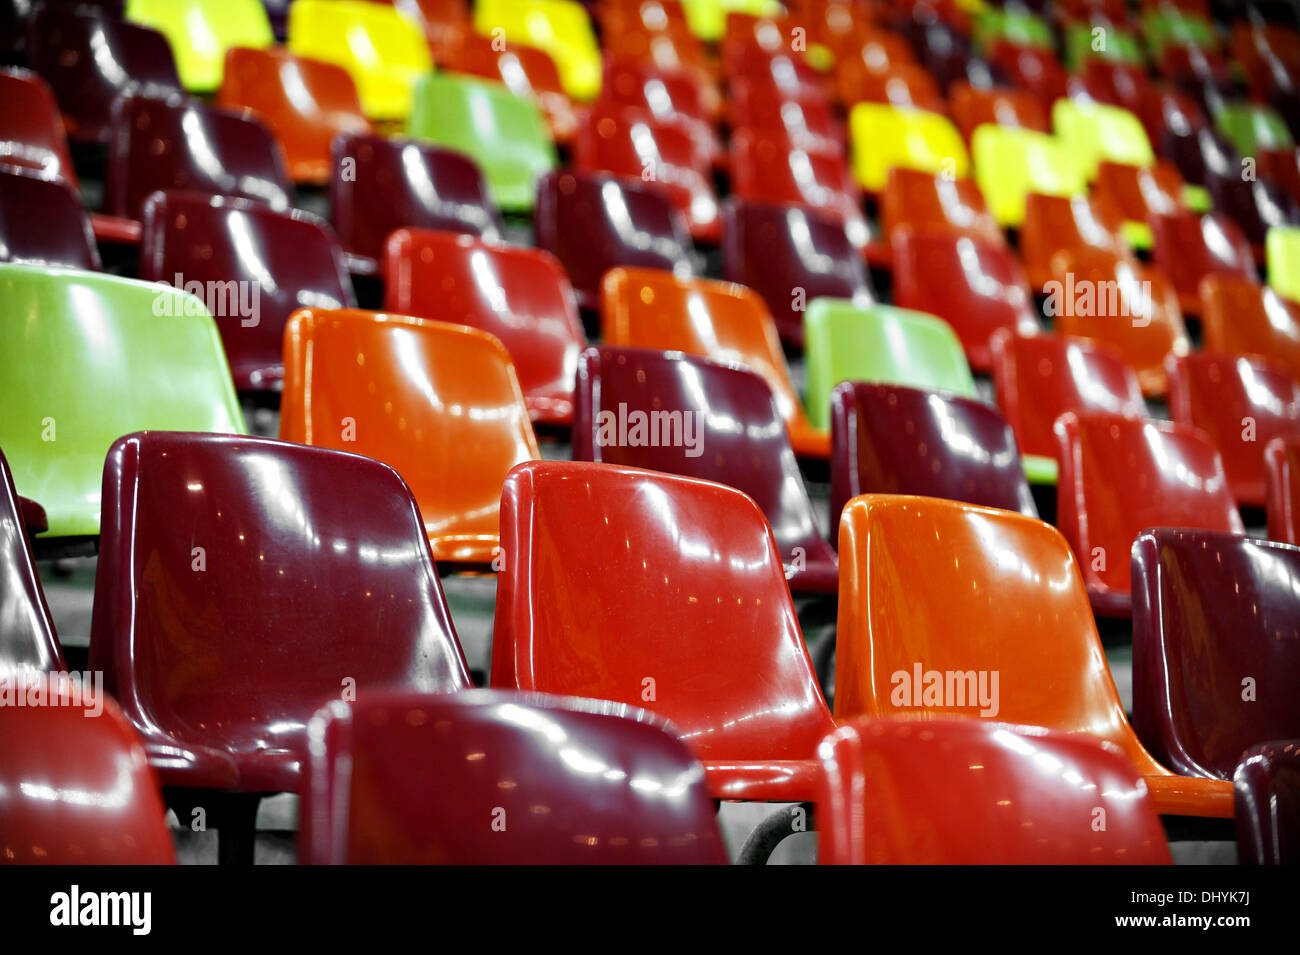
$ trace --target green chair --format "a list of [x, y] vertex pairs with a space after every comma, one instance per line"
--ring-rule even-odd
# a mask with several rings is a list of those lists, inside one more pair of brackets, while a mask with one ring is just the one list
[[1175, 45], [1196, 47], [1206, 50], [1216, 50], [1219, 45], [1219, 39], [1211, 23], [1202, 16], [1169, 6], [1153, 7], [1147, 9], [1142, 17], [1143, 36], [1151, 52], [1153, 60], [1159, 60], [1166, 46]]
[[204, 93], [216, 91], [222, 83], [226, 53], [231, 47], [267, 48], [276, 41], [262, 0], [127, 0], [124, 13], [127, 20], [150, 27], [162, 33], [171, 46], [182, 85], [188, 90]]
[[1132, 112], [1112, 105], [1062, 98], [1053, 103], [1052, 120], [1054, 132], [1089, 181], [1095, 179], [1099, 162], [1106, 161], [1141, 167], [1153, 166], [1156, 158], [1142, 123]]
[[1276, 150], [1292, 148], [1295, 144], [1291, 133], [1281, 115], [1271, 107], [1260, 104], [1240, 102], [1224, 105], [1215, 116], [1215, 124], [1218, 130], [1242, 156], [1256, 156], [1262, 150]]
[[1058, 138], [1034, 130], [983, 123], [975, 129], [972, 138], [972, 153], [976, 180], [996, 221], [1003, 226], [1019, 226], [1024, 220], [1026, 197], [1030, 192], [1067, 197], [1085, 192], [1087, 183], [1082, 166]]
[[1022, 46], [1029, 46], [1051, 50], [1054, 46], [1054, 38], [1049, 24], [1040, 17], [1029, 12], [1016, 10], [1009, 11], [1001, 8], [986, 8], [974, 17], [973, 36], [977, 50], [987, 53], [996, 41], [1003, 40]]
[[481, 167], [497, 205], [506, 212], [529, 212], [534, 205], [536, 180], [557, 166], [556, 152], [544, 116], [532, 101], [514, 95], [502, 84], [444, 73], [425, 75], [417, 86], [407, 132], [469, 156]]
[[1067, 28], [1064, 39], [1066, 63], [1070, 71], [1079, 72], [1087, 60], [1094, 57], [1118, 63], [1140, 66], [1144, 63], [1143, 50], [1136, 36], [1129, 32], [1112, 26], [1095, 26], [1085, 23], [1074, 23]]
[[818, 298], [809, 303], [805, 316], [806, 410], [814, 427], [827, 430], [830, 426], [830, 397], [836, 385], [844, 381], [871, 381], [950, 391], [965, 397], [977, 397], [975, 384], [960, 341], [948, 323], [930, 314], [884, 305], [859, 306], [846, 299]]
[[1268, 285], [1284, 298], [1300, 303], [1300, 227], [1272, 227], [1266, 233], [1265, 252]]
[[0, 440], [19, 493], [43, 504], [48, 518], [48, 538], [98, 535], [102, 471], [109, 446], [122, 435], [145, 429], [245, 434], [245, 427], [215, 321], [199, 298], [171, 287], [84, 271], [0, 264]]

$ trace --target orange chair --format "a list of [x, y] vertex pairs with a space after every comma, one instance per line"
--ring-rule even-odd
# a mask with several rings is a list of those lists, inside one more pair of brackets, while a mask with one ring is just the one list
[[1169, 387], [1165, 359], [1187, 354], [1191, 346], [1174, 289], [1161, 271], [1112, 253], [1089, 247], [1061, 250], [1051, 258], [1051, 280], [1044, 288], [1048, 295], [1046, 309], [1055, 322], [1055, 330], [1063, 334], [1097, 340], [1113, 346], [1136, 372], [1145, 396], [1163, 396]]
[[1265, 356], [1287, 368], [1292, 377], [1300, 381], [1300, 304], [1284, 299], [1273, 290], [1244, 275], [1221, 273], [1205, 276], [1200, 285], [1201, 315], [1205, 349], [1232, 355], [1256, 354]]
[[1051, 131], [1049, 118], [1039, 99], [1029, 91], [1012, 87], [977, 88], [964, 80], [953, 83], [949, 89], [949, 108], [954, 121], [968, 145], [975, 128], [984, 123], [1020, 127], [1046, 133]]
[[873, 102], [944, 113], [945, 103], [935, 80], [927, 70], [918, 64], [902, 63], [880, 72], [850, 69], [837, 71], [837, 86], [841, 100], [846, 103]]
[[1090, 247], [1121, 256], [1131, 256], [1131, 249], [1121, 230], [1122, 220], [1118, 211], [1103, 200], [1081, 195], [1066, 197], [1032, 193], [1027, 196], [1025, 218], [1020, 231], [1020, 249], [1030, 285], [1040, 288], [1052, 279], [1051, 259], [1059, 250]]
[[978, 235], [1005, 245], [1005, 236], [987, 208], [983, 195], [975, 181], [969, 178], [951, 179], [924, 171], [896, 166], [890, 169], [880, 200], [880, 215], [882, 231], [887, 238], [900, 226], [910, 226], [920, 230], [935, 227]]
[[1231, 818], [1233, 811], [1231, 782], [1178, 776], [1157, 763], [1143, 747], [1128, 722], [1106, 662], [1078, 565], [1064, 537], [1048, 524], [1014, 512], [931, 498], [866, 494], [849, 502], [840, 521], [840, 584], [835, 703], [836, 721], [855, 716], [994, 719], [1086, 734], [1116, 744], [1143, 777], [1161, 814]]
[[333, 63], [294, 55], [281, 46], [262, 49], [235, 47], [226, 52], [223, 82], [216, 99], [219, 106], [251, 109], [273, 133], [283, 147], [290, 176], [297, 183], [324, 185], [332, 176], [331, 143], [337, 134], [368, 134], [372, 129], [362, 110], [355, 83], [346, 69]]
[[1173, 163], [1162, 161], [1150, 167], [1103, 161], [1099, 163], [1092, 194], [1116, 209], [1125, 221], [1147, 224], [1155, 214], [1173, 214], [1186, 210], [1182, 196], [1184, 184], [1182, 176]]
[[360, 453], [390, 464], [405, 478], [419, 506], [435, 559], [483, 566], [493, 561], [498, 543], [498, 514], [501, 489], [511, 466], [541, 456], [514, 369], [503, 345], [491, 335], [464, 326], [351, 309], [329, 310], [300, 309], [290, 319], [285, 332], [285, 375], [280, 435], [284, 440]]
[[606, 273], [602, 284], [600, 304], [602, 339], [605, 344], [680, 351], [721, 362], [746, 365], [766, 379], [789, 431], [791, 444], [799, 456], [830, 458], [830, 432], [816, 430], [806, 416], [791, 379], [773, 318], [760, 297], [745, 286], [704, 279], [682, 279], [667, 271], [633, 268], [615, 268]]

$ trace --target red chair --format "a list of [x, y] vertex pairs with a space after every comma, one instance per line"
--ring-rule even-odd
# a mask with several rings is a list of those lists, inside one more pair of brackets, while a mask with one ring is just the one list
[[1241, 504], [1264, 507], [1266, 499], [1266, 470], [1263, 450], [1274, 437], [1300, 436], [1300, 384], [1282, 367], [1261, 358], [1198, 352], [1170, 361], [1168, 370], [1170, 383], [1169, 408], [1174, 422], [1202, 429], [1220, 451], [1233, 497]]
[[1175, 214], [1185, 209], [1182, 194], [1184, 183], [1177, 167], [1163, 160], [1150, 168], [1103, 161], [1098, 164], [1097, 177], [1093, 187], [1093, 196], [1118, 211], [1125, 221], [1147, 223], [1157, 214]]
[[622, 57], [607, 57], [605, 61], [601, 94], [602, 101], [613, 106], [651, 112], [659, 123], [678, 126], [702, 144], [710, 162], [716, 165], [725, 165], [725, 152], [712, 122], [700, 79], [691, 73], [679, 70], [664, 70], [645, 60]]
[[251, 832], [260, 793], [300, 791], [309, 719], [327, 701], [380, 688], [432, 691], [467, 688], [468, 674], [432, 560], [421, 517], [408, 488], [389, 466], [355, 455], [255, 438], [145, 431], [122, 438], [111, 448], [105, 468], [101, 541], [90, 649], [90, 669], [104, 671], [105, 685], [141, 736], [163, 786], [184, 789], [217, 820], [222, 860], [251, 860]]
[[386, 311], [465, 324], [496, 336], [505, 346], [515, 366], [533, 423], [568, 426], [573, 420], [574, 374], [586, 340], [567, 276], [555, 258], [544, 251], [486, 243], [471, 236], [439, 231], [400, 229], [388, 237], [384, 262]]
[[469, 32], [459, 41], [448, 62], [448, 67], [457, 71], [503, 83], [517, 96], [534, 101], [544, 113], [553, 136], [557, 142], [570, 143], [582, 122], [579, 113], [563, 87], [555, 62], [547, 52], [538, 48]]
[[1073, 733], [973, 720], [861, 720], [837, 729], [820, 746], [823, 777], [817, 801], [819, 864], [954, 865], [1169, 864], [1171, 860], [1163, 828], [1145, 783], [1117, 747]]
[[0, 861], [21, 865], [170, 865], [176, 863], [172, 840], [165, 818], [166, 810], [139, 737], [113, 701], [98, 697], [103, 712], [91, 719], [92, 711], [74, 705], [79, 691], [63, 693], [54, 706], [0, 706]]
[[203, 289], [224, 288], [222, 296], [199, 296], [213, 301], [213, 312], [237, 390], [251, 392], [275, 392], [283, 386], [283, 333], [289, 316], [300, 307], [345, 308], [355, 304], [343, 251], [326, 224], [296, 209], [281, 213], [255, 201], [195, 193], [167, 191], [156, 193], [145, 202], [138, 274], [142, 280], [185, 286], [196, 281]]
[[1206, 276], [1200, 284], [1201, 316], [1206, 350], [1231, 355], [1260, 355], [1285, 367], [1292, 378], [1300, 380], [1300, 304], [1283, 298], [1251, 276], [1228, 273], [1217, 273]]
[[24, 505], [36, 506], [17, 495], [7, 461], [0, 452], [0, 582], [0, 620], [5, 622], [0, 629], [0, 681], [7, 679], [16, 671], [64, 671], [65, 664], [52, 620], [34, 563], [26, 529], [31, 517]]
[[1266, 865], [1293, 864], [1300, 860], [1300, 740], [1285, 740], [1254, 746], [1243, 754], [1234, 774], [1236, 829], [1239, 864]]
[[491, 685], [646, 705], [669, 720], [705, 766], [709, 790], [716, 799], [811, 800], [817, 787], [816, 747], [833, 725], [803, 641], [773, 535], [756, 504], [739, 491], [708, 482], [611, 465], [537, 461], [518, 466], [507, 481], [501, 507], [502, 546], [508, 558], [498, 584]]
[[79, 192], [79, 182], [71, 161], [60, 113], [52, 90], [43, 78], [33, 72], [19, 68], [0, 68], [0, 101], [6, 105], [0, 116], [0, 162], [38, 172], [44, 177], [62, 179]]
[[1199, 285], [1206, 276], [1222, 273], [1257, 278], [1255, 261], [1249, 242], [1239, 226], [1223, 215], [1215, 214], [1201, 216], [1192, 212], [1185, 211], [1167, 215], [1154, 215], [1150, 221], [1154, 238], [1153, 261], [1171, 280], [1178, 295], [1180, 308], [1194, 315], [1200, 311]]
[[907, 226], [920, 230], [941, 229], [978, 236], [989, 242], [1006, 245], [1005, 235], [990, 213], [978, 185], [970, 178], [952, 179], [923, 171], [896, 166], [890, 169], [880, 200], [881, 231], [891, 240], [896, 229]]
[[1269, 537], [1274, 540], [1300, 545], [1300, 438], [1275, 438], [1265, 449], [1265, 457], [1267, 473], [1267, 516]]
[[90, 220], [76, 192], [66, 181], [46, 178], [36, 171], [0, 164], [0, 262], [58, 266], [88, 270], [100, 270], [101, 262]]
[[989, 343], [993, 335], [1004, 328], [1029, 336], [1040, 330], [1033, 296], [1014, 253], [1001, 241], [934, 228], [920, 230], [900, 226], [892, 231], [894, 302], [897, 306], [936, 315], [950, 324], [959, 337], [972, 368], [985, 371], [991, 367], [992, 357]]
[[1031, 193], [1026, 197], [1026, 215], [1020, 230], [1019, 243], [1027, 275], [1032, 287], [1040, 289], [1054, 278], [1051, 266], [1052, 257], [1061, 250], [1089, 247], [1123, 257], [1131, 256], [1132, 252], [1122, 232], [1122, 218], [1117, 208], [1095, 195], [1063, 197]]
[[[859, 70], [850, 65], [847, 69], [836, 68], [836, 84], [840, 99], [844, 103], [873, 102], [934, 112], [944, 112], [946, 105], [937, 83], [928, 70], [918, 64], [900, 63], [881, 71]], [[855, 61], [849, 59], [847, 63], [856, 65]]]
[[953, 83], [948, 92], [950, 109], [952, 117], [968, 146], [975, 127], [985, 123], [1021, 127], [1046, 133], [1051, 131], [1049, 118], [1039, 98], [1028, 90], [1009, 87], [979, 88], [964, 80]]
[[772, 82], [757, 78], [738, 77], [729, 82], [728, 99], [733, 130], [746, 129], [755, 135], [787, 140], [793, 147], [813, 154], [842, 159], [847, 155], [846, 134], [842, 123], [836, 120], [829, 97], [813, 94], [798, 98], [787, 98]]
[[1128, 556], [1139, 533], [1150, 527], [1181, 527], [1244, 534], [1245, 529], [1229, 489], [1220, 454], [1202, 433], [1190, 427], [1114, 414], [1068, 412], [1056, 424], [1060, 470], [1057, 523], [1077, 556], [1093, 607], [1100, 616], [1128, 617], [1133, 606]]

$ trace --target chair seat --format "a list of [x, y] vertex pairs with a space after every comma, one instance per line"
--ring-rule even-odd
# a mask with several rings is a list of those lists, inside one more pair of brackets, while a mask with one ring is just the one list
[[707, 785], [711, 795], [719, 799], [757, 801], [811, 801], [815, 799], [820, 770], [817, 761], [810, 760], [777, 760], [754, 762], [704, 762]]

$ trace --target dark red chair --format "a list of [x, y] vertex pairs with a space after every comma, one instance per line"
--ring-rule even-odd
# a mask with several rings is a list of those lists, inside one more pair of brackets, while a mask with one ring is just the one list
[[895, 227], [890, 237], [893, 254], [893, 298], [895, 305], [935, 315], [947, 322], [957, 334], [973, 370], [987, 370], [992, 366], [991, 337], [1005, 328], [1023, 335], [1032, 335], [1041, 330], [1032, 292], [1015, 255], [1004, 242], [937, 228], [918, 229]]
[[998, 39], [993, 44], [988, 54], [991, 64], [1005, 76], [1013, 86], [1032, 92], [1037, 96], [1048, 114], [1056, 100], [1069, 95], [1069, 76], [1053, 51], [1014, 43], [1004, 39]]
[[356, 305], [343, 252], [327, 224], [295, 209], [283, 213], [251, 200], [186, 192], [157, 192], [145, 202], [138, 277], [183, 287], [197, 281], [204, 288], [224, 289], [224, 295], [199, 295], [216, 306], [212, 311], [222, 338], [236, 388], [242, 391], [279, 391], [283, 381], [283, 335], [288, 316], [300, 307], [343, 308]]
[[1294, 864], [1300, 861], [1300, 740], [1293, 739], [1262, 744], [1250, 748], [1243, 754], [1234, 774], [1236, 832], [1239, 864], [1264, 865]]
[[1132, 551], [1133, 623], [1133, 725], [1144, 745], [1160, 762], [1183, 775], [1230, 779], [1241, 755], [1248, 747], [1272, 740], [1300, 737], [1300, 709], [1296, 705], [1295, 687], [1300, 679], [1300, 547], [1217, 532], [1165, 527], [1146, 531], [1137, 538]]
[[292, 204], [293, 191], [285, 167], [283, 152], [266, 127], [251, 114], [226, 111], [197, 101], [178, 98], [158, 99], [142, 96], [123, 96], [113, 106], [113, 130], [105, 175], [104, 210], [113, 215], [137, 219], [142, 216], [144, 201], [159, 189], [174, 189], [249, 198], [283, 210]]
[[877, 299], [859, 250], [850, 240], [841, 220], [801, 205], [758, 201], [733, 197], [724, 205], [722, 242], [723, 278], [746, 286], [758, 293], [770, 310], [782, 340], [797, 348], [803, 348], [803, 314], [809, 301], [821, 297], [852, 299], [856, 304], [869, 305]]
[[1265, 449], [1267, 484], [1267, 516], [1269, 537], [1274, 540], [1300, 545], [1300, 437], [1275, 438]]
[[1151, 527], [1173, 527], [1221, 531], [1244, 536], [1245, 529], [1230, 491], [1219, 453], [1201, 431], [1185, 426], [1113, 414], [1068, 412], [1057, 420], [1059, 470], [1057, 524], [1075, 552], [1095, 613], [1109, 617], [1129, 617], [1133, 605], [1128, 556], [1140, 533]]
[[498, 583], [491, 682], [493, 686], [612, 700], [649, 707], [669, 720], [705, 766], [710, 793], [720, 799], [803, 801], [813, 798], [818, 778], [816, 747], [834, 725], [803, 642], [779, 553], [761, 509], [742, 492], [709, 482], [612, 465], [537, 461], [517, 466], [506, 481], [501, 508], [501, 542], [508, 559]]
[[572, 421], [575, 370], [586, 340], [569, 281], [558, 261], [545, 251], [484, 242], [472, 236], [441, 231], [402, 229], [391, 234], [385, 247], [385, 311], [465, 324], [496, 336], [510, 353], [533, 422], [567, 427]]
[[81, 204], [79, 195], [66, 181], [45, 178], [34, 170], [8, 166], [0, 162], [0, 262], [58, 266], [90, 270], [100, 270], [101, 261], [89, 217]]
[[593, 309], [598, 302], [602, 277], [613, 266], [631, 266], [664, 269], [686, 277], [693, 272], [692, 248], [684, 219], [663, 192], [633, 179], [567, 170], [547, 174], [539, 180], [534, 219], [538, 246], [554, 255], [565, 269], [573, 285], [580, 306]]
[[1267, 498], [1264, 448], [1276, 437], [1300, 437], [1300, 384], [1283, 368], [1257, 356], [1232, 356], [1199, 351], [1168, 362], [1170, 386], [1169, 407], [1173, 421], [1198, 428], [1205, 432], [1221, 453], [1231, 492], [1239, 503], [1263, 507]]
[[501, 238], [501, 219], [480, 169], [471, 159], [455, 152], [416, 141], [367, 135], [338, 137], [333, 142], [334, 172], [330, 188], [332, 222], [346, 251], [373, 260], [373, 264], [352, 263], [354, 270], [377, 272], [387, 236], [399, 228], [437, 229], [472, 234], [491, 241]]
[[916, 495], [950, 499], [1038, 516], [1011, 427], [994, 407], [956, 395], [883, 383], [841, 382], [831, 394], [831, 526], [838, 527], [840, 515], [851, 498], [868, 493]]
[[366, 696], [349, 706], [340, 702], [323, 709], [311, 723], [313, 745], [308, 768], [309, 781], [300, 805], [299, 858], [305, 864], [454, 864], [569, 865], [726, 864], [727, 856], [704, 782], [704, 771], [666, 723], [644, 710], [616, 703], [484, 690], [452, 694], [385, 693]]
[[[1254, 180], [1242, 179], [1242, 168], [1238, 166], [1225, 172], [1207, 170], [1207, 187], [1215, 209], [1235, 222], [1252, 246], [1257, 256], [1261, 258], [1266, 235], [1270, 228], [1293, 226], [1300, 222], [1300, 206], [1282, 186], [1271, 182], [1263, 175]], [[1294, 149], [1288, 153], [1294, 157]]]
[[730, 81], [728, 89], [728, 102], [733, 130], [746, 129], [760, 135], [765, 134], [779, 140], [783, 136], [794, 147], [811, 153], [844, 159], [847, 154], [846, 134], [842, 123], [836, 119], [830, 100], [823, 94], [812, 94], [799, 98], [784, 97], [774, 83], [758, 78], [739, 77]]
[[1199, 284], [1207, 275], [1223, 273], [1257, 278], [1255, 259], [1249, 241], [1237, 224], [1222, 214], [1199, 215], [1189, 210], [1167, 215], [1154, 215], [1150, 221], [1154, 238], [1153, 261], [1173, 283], [1183, 312], [1200, 313]]
[[1094, 56], [1086, 59], [1082, 65], [1082, 87], [1093, 100], [1125, 109], [1140, 116], [1145, 103], [1149, 101], [1152, 93], [1151, 82], [1144, 67], [1128, 63], [1121, 63]]
[[0, 101], [6, 105], [0, 113], [0, 161], [7, 165], [33, 170], [48, 178], [63, 179], [79, 192], [79, 182], [72, 164], [60, 112], [52, 90], [44, 79], [31, 71], [19, 68], [0, 68]]
[[7, 462], [0, 452], [0, 681], [10, 677], [16, 671], [64, 671], [65, 664], [52, 620], [33, 560], [27, 532], [29, 515], [23, 505], [32, 503], [18, 497]]
[[[725, 484], [745, 492], [758, 504], [772, 529], [791, 588], [794, 592], [836, 593], [839, 572], [834, 551], [818, 531], [814, 511], [784, 425], [765, 380], [747, 368], [727, 365], [680, 353], [608, 346], [586, 350], [578, 365], [573, 440], [573, 459], [642, 468]], [[641, 421], [642, 435], [633, 430]]]
[[357, 455], [263, 439], [144, 431], [118, 440], [109, 452], [104, 474], [102, 530], [90, 650], [90, 669], [104, 671], [105, 685], [140, 733], [163, 786], [181, 790], [173, 804], [190, 800], [217, 814], [222, 861], [251, 861], [253, 821], [261, 794], [300, 791], [309, 719], [324, 703], [377, 689], [448, 691], [468, 688], [469, 678], [430, 552], [421, 516], [405, 483], [389, 466]]

